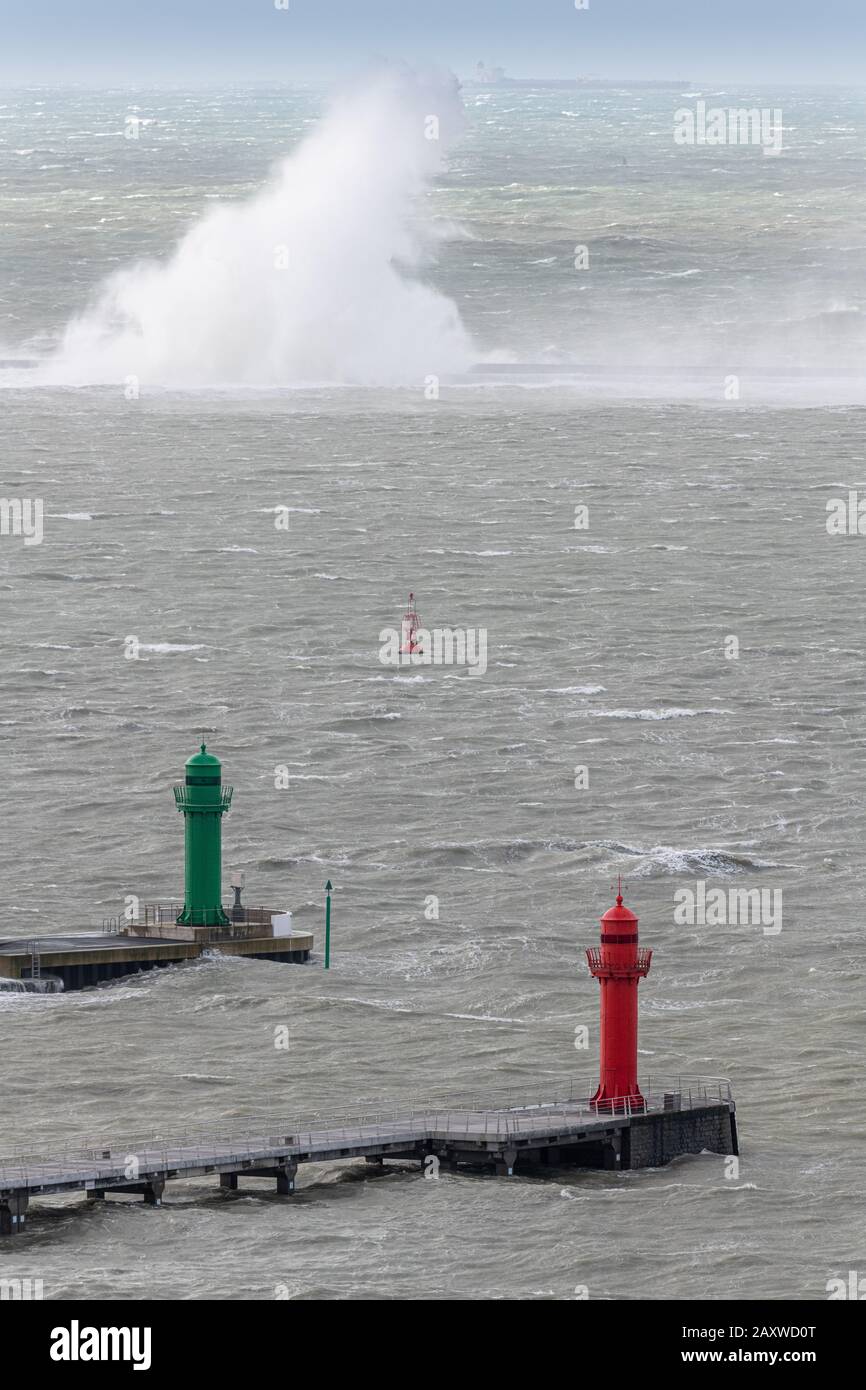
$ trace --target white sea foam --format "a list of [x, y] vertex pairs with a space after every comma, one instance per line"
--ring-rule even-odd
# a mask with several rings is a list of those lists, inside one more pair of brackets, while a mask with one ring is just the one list
[[730, 710], [715, 708], [696, 709], [673, 707], [669, 709], [643, 709], [637, 710], [619, 709], [600, 711], [590, 711], [591, 717], [629, 719], [655, 721], [661, 721], [680, 718], [696, 717], [702, 715], [731, 714]]
[[312, 133], [274, 170], [263, 188], [247, 200], [214, 205], [190, 228], [167, 259], [134, 263], [106, 280], [91, 307], [68, 325], [57, 354], [32, 376], [58, 384], [120, 382], [129, 377], [158, 386], [273, 385], [319, 382], [422, 385], [427, 375], [466, 369], [474, 354], [454, 303], [422, 281], [421, 272], [440, 236], [423, 196], [442, 164], [444, 149], [461, 128], [462, 109], [455, 80], [420, 76], [404, 68], [383, 66], [343, 93]]
[[141, 652], [148, 652], [158, 654], [169, 654], [183, 652], [196, 651], [204, 649], [204, 644], [186, 644], [156, 643], [152, 644], [140, 643], [138, 649]]
[[541, 693], [568, 694], [595, 694], [604, 692], [607, 689], [601, 685], [587, 685], [585, 686], [576, 686], [556, 688], [547, 688], [542, 690]]

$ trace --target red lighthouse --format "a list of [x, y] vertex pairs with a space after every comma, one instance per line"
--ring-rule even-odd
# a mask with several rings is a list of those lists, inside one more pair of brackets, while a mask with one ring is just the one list
[[600, 980], [600, 1083], [592, 1101], [598, 1109], [606, 1112], [644, 1108], [637, 1080], [637, 995], [639, 979], [647, 975], [650, 968], [652, 950], [638, 948], [638, 917], [624, 906], [620, 890], [615, 903], [601, 918], [600, 946], [586, 949], [590, 972]]

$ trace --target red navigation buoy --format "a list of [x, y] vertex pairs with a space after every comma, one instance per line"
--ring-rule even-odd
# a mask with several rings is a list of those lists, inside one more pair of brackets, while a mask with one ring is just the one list
[[421, 626], [419, 617], [416, 610], [414, 594], [410, 592], [408, 607], [402, 618], [401, 625], [401, 654], [407, 654], [422, 653], [422, 647], [416, 638]]

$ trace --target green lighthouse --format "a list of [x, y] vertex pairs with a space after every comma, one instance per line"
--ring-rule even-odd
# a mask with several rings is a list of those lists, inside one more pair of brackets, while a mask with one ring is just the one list
[[229, 925], [229, 919], [222, 906], [221, 871], [221, 823], [223, 814], [230, 809], [233, 788], [222, 785], [220, 760], [206, 751], [206, 745], [202, 742], [200, 751], [189, 758], [185, 765], [185, 783], [174, 787], [175, 804], [185, 817], [185, 889], [184, 908], [176, 923], [196, 926]]

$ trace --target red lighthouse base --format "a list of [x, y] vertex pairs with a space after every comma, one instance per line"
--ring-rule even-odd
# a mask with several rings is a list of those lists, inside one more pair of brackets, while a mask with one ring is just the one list
[[607, 1091], [605, 1087], [599, 1086], [590, 1103], [593, 1109], [602, 1114], [626, 1114], [643, 1113], [646, 1107], [644, 1099], [636, 1083], [633, 1089], [628, 1095], [615, 1095]]

